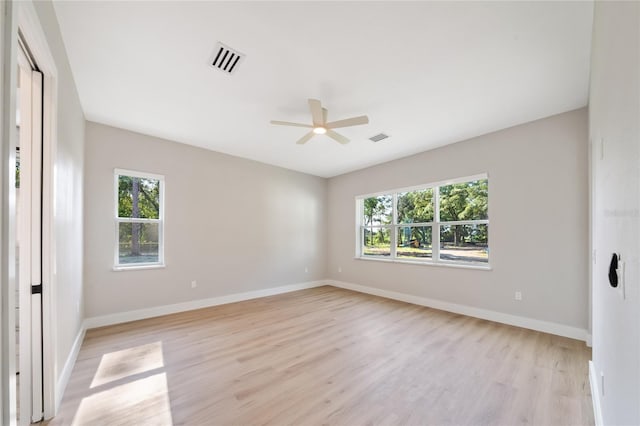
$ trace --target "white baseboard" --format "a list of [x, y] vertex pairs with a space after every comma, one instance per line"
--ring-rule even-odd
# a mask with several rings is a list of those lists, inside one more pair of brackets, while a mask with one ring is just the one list
[[586, 344], [590, 349], [592, 346], [592, 334], [587, 332], [586, 338], [585, 340]]
[[176, 313], [247, 300], [279, 294], [326, 285], [327, 281], [313, 281], [245, 292], [198, 300], [137, 310], [117, 313], [88, 318], [85, 319], [85, 323], [86, 329], [94, 328], [149, 318]]
[[570, 326], [524, 317], [478, 308], [423, 297], [356, 284], [338, 281], [328, 280], [327, 284], [337, 287], [387, 298], [455, 313], [520, 327], [557, 335], [587, 342], [588, 334], [586, 330]]
[[595, 426], [603, 426], [602, 411], [601, 412], [600, 398], [599, 379], [594, 366], [593, 361], [589, 361], [589, 378], [592, 397], [592, 402], [594, 413]]
[[58, 378], [56, 386], [55, 405], [54, 415], [58, 413], [62, 399], [80, 350], [85, 335], [86, 329], [85, 323], [83, 322], [79, 330], [63, 368]]
[[356, 284], [332, 280], [319, 280], [276, 287], [180, 303], [117, 313], [94, 317], [86, 318], [84, 322], [84, 328], [88, 329], [117, 324], [165, 315], [258, 298], [326, 285], [342, 288], [446, 311], [493, 321], [580, 340], [590, 344], [590, 335], [587, 330], [561, 324], [508, 314], [500, 312], [442, 301], [423, 297]]

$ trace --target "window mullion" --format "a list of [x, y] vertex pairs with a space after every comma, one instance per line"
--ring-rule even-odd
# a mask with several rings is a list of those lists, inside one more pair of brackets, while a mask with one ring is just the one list
[[392, 194], [392, 222], [390, 230], [390, 257], [395, 260], [396, 256], [397, 250], [396, 244], [397, 234], [397, 222], [398, 224], [397, 215], [397, 193]]
[[160, 219], [142, 218], [127, 218], [117, 217], [116, 220], [121, 223], [160, 223], [161, 221]]
[[483, 219], [481, 220], [472, 220], [450, 221], [445, 221], [438, 223], [441, 225], [474, 225], [489, 224], [489, 220]]
[[432, 226], [432, 261], [436, 262], [439, 261], [440, 245], [440, 205], [439, 186], [433, 187], [433, 197], [435, 205], [434, 214], [434, 222]]
[[159, 223], [162, 221], [159, 219], [152, 219], [136, 217], [117, 217], [116, 220], [121, 223]]
[[435, 223], [432, 221], [430, 222], [414, 222], [408, 223], [398, 224], [398, 226], [407, 227], [428, 227], [433, 225]]

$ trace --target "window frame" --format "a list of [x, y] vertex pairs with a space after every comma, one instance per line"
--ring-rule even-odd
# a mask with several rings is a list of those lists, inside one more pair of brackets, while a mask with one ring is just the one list
[[[165, 219], [164, 214], [165, 196], [164, 191], [165, 183], [165, 179], [164, 175], [157, 174], [126, 169], [114, 168], [114, 209], [113, 213], [114, 217], [114, 233], [115, 237], [113, 270], [117, 271], [142, 269], [165, 268], [164, 249], [164, 227]], [[144, 218], [125, 218], [119, 217], [119, 176], [124, 176], [148, 179], [159, 180], [159, 204], [158, 219]], [[119, 247], [120, 243], [119, 238], [119, 227], [121, 223], [158, 223], [158, 262], [133, 263], [123, 264], [119, 263]]]
[[[446, 260], [440, 259], [440, 232], [442, 226], [463, 225], [489, 225], [489, 201], [487, 205], [487, 219], [452, 221], [440, 221], [440, 187], [455, 184], [489, 179], [489, 173], [479, 174], [444, 180], [430, 183], [381, 191], [355, 196], [356, 208], [356, 250], [355, 259], [427, 265], [449, 266], [478, 269], [491, 269], [490, 258], [485, 262]], [[363, 221], [364, 213], [364, 199], [381, 196], [392, 195], [392, 223], [387, 225], [373, 227], [378, 228], [390, 228], [390, 256], [364, 255], [365, 243], [364, 238], [366, 226]], [[433, 190], [434, 216], [432, 222], [398, 223], [398, 213], [397, 208], [398, 194], [417, 191], [431, 189]], [[399, 228], [431, 227], [431, 258], [423, 258], [397, 257], [397, 236]], [[489, 189], [486, 197], [489, 199]], [[486, 250], [490, 250], [488, 244]]]

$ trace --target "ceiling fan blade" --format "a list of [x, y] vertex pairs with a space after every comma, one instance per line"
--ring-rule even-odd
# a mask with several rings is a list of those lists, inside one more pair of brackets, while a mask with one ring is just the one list
[[269, 122], [274, 125], [281, 125], [288, 126], [301, 127], [310, 128], [314, 127], [312, 125], [297, 123], [281, 121], [277, 121], [273, 120]]
[[326, 128], [337, 128], [353, 126], [358, 125], [368, 124], [369, 120], [367, 116], [357, 116], [359, 117], [354, 117], [346, 119], [335, 121], [330, 123], [326, 123]]
[[328, 129], [327, 130], [326, 135], [333, 139], [342, 144], [346, 144], [350, 142], [350, 140], [342, 135], [332, 130]]
[[305, 135], [296, 142], [296, 144], [300, 144], [300, 145], [304, 144], [310, 140], [310, 139], [316, 134], [312, 131]]
[[326, 108], [322, 108], [323, 124], [325, 124], [326, 126], [328, 114], [328, 110]]
[[324, 126], [323, 115], [321, 104], [320, 100], [313, 99], [309, 99], [308, 101], [310, 109], [312, 116], [314, 126]]

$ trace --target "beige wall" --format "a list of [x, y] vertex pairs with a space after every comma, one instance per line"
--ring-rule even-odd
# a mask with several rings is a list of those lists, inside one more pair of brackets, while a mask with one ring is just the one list
[[[551, 322], [586, 330], [588, 326], [588, 247], [587, 109], [580, 109], [358, 171], [329, 179], [328, 191], [329, 219], [328, 276], [335, 280], [524, 317]], [[489, 176], [489, 235], [491, 271], [390, 263], [354, 259], [355, 249], [355, 199], [358, 195], [478, 174], [487, 172]], [[523, 300], [517, 303], [514, 299], [514, 291], [523, 292]]]
[[[640, 182], [640, 2], [595, 2], [590, 99], [590, 137], [592, 141], [593, 205], [593, 244], [596, 251], [596, 263], [593, 268], [593, 357], [595, 381], [599, 388], [595, 396], [602, 409], [603, 422], [607, 425], [640, 425]], [[613, 253], [619, 253], [625, 263], [625, 275], [626, 299], [622, 298], [619, 290], [611, 287], [608, 281], [608, 266]], [[604, 379], [604, 390], [600, 385]]]
[[[86, 131], [85, 219], [86, 233], [85, 247], [86, 317], [92, 317], [316, 280], [325, 278], [326, 252], [326, 180], [260, 163], [94, 123], [88, 121]], [[165, 269], [125, 271], [113, 271], [115, 235], [114, 226], [114, 167], [165, 175]], [[191, 289], [191, 280], [197, 280], [197, 288]]]

